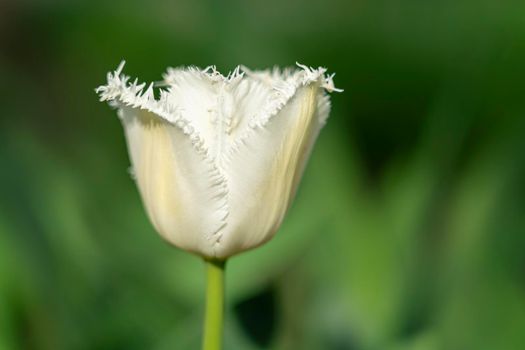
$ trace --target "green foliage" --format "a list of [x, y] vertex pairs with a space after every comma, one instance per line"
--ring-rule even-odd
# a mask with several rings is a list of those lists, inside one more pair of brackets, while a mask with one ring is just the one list
[[[146, 3], [135, 1], [50, 2], [10, 1], [0, 11], [0, 75], [3, 79], [0, 164], [0, 349], [198, 349], [200, 342], [204, 303], [204, 266], [200, 259], [166, 245], [148, 223], [135, 187], [126, 171], [128, 163], [123, 134], [114, 112], [98, 101], [93, 89], [104, 81], [104, 74], [126, 57], [128, 74], [155, 81], [166, 66], [217, 64], [222, 71], [241, 63], [254, 68], [292, 64], [325, 65], [337, 74], [334, 82], [346, 92], [332, 96], [334, 110], [318, 142], [296, 200], [276, 238], [264, 246], [228, 262], [227, 291], [226, 349], [344, 349], [359, 350], [522, 349], [525, 345], [525, 134], [524, 71], [525, 45], [524, 5], [516, 1], [300, 1], [187, 1]], [[239, 304], [253, 314], [247, 323]]]

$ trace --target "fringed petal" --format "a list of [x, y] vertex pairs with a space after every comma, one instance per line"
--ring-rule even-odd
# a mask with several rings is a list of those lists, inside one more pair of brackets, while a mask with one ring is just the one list
[[227, 225], [223, 230], [223, 237], [220, 254], [224, 256], [229, 256], [258, 246], [271, 239], [280, 225], [294, 195], [314, 142], [323, 124], [325, 117], [320, 115], [327, 112], [326, 100], [317, 83], [301, 86], [285, 106], [262, 128], [256, 129], [231, 153], [224, 166], [230, 190], [228, 196], [230, 212]]
[[191, 139], [177, 127], [159, 118], [151, 112], [131, 107], [124, 107], [121, 111], [129, 152], [135, 178], [147, 213], [156, 230], [169, 242], [186, 250], [210, 257], [214, 257], [217, 244], [221, 239], [221, 229], [225, 226], [228, 213], [226, 200], [228, 190], [225, 179], [213, 162], [195, 151]]

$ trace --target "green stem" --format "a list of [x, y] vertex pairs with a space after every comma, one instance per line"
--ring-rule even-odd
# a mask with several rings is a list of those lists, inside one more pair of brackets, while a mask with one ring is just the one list
[[225, 261], [221, 260], [205, 260], [207, 272], [206, 308], [204, 325], [203, 350], [222, 350], [224, 308], [224, 277]]

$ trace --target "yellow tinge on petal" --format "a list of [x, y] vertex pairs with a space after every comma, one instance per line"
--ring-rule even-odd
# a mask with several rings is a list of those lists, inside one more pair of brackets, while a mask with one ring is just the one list
[[220, 199], [224, 196], [225, 189], [220, 186], [217, 170], [198, 153], [193, 146], [189, 137], [185, 136], [181, 130], [151, 113], [143, 110], [131, 110], [124, 114], [123, 122], [131, 160], [139, 190], [148, 215], [155, 228], [167, 241], [186, 250], [207, 256], [214, 256], [211, 246], [201, 235], [205, 233], [209, 234], [208, 241], [224, 224], [221, 219], [226, 215]]
[[[321, 127], [321, 123], [317, 116], [317, 87], [313, 84], [301, 88], [289, 103], [267, 124], [266, 128], [255, 131], [242, 147], [233, 154], [227, 165], [228, 183], [236, 183], [231, 188], [229, 200], [230, 206], [229, 225], [225, 228], [224, 255], [228, 255], [233, 252], [246, 250], [262, 244], [272, 237], [280, 225], [299, 182], [307, 158], [316, 136]], [[246, 235], [245, 230], [249, 227], [250, 232]]]

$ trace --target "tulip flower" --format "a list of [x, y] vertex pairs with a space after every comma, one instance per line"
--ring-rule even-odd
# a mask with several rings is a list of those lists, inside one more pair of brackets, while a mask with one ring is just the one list
[[240, 66], [225, 77], [212, 66], [202, 70], [193, 67], [169, 69], [160, 83], [150, 84], [148, 88], [122, 74], [124, 62], [115, 71], [108, 73], [107, 84], [96, 89], [101, 101], [108, 101], [116, 109], [124, 129], [133, 172], [147, 214], [157, 232], [168, 242], [180, 248], [201, 256], [208, 262], [208, 305], [204, 345], [206, 349], [219, 349], [221, 341], [223, 277], [224, 262], [231, 256], [264, 244], [275, 235], [294, 196], [313, 145], [329, 114], [330, 104], [328, 92], [338, 91], [324, 68], [314, 69], [298, 64], [298, 69], [255, 71]]

